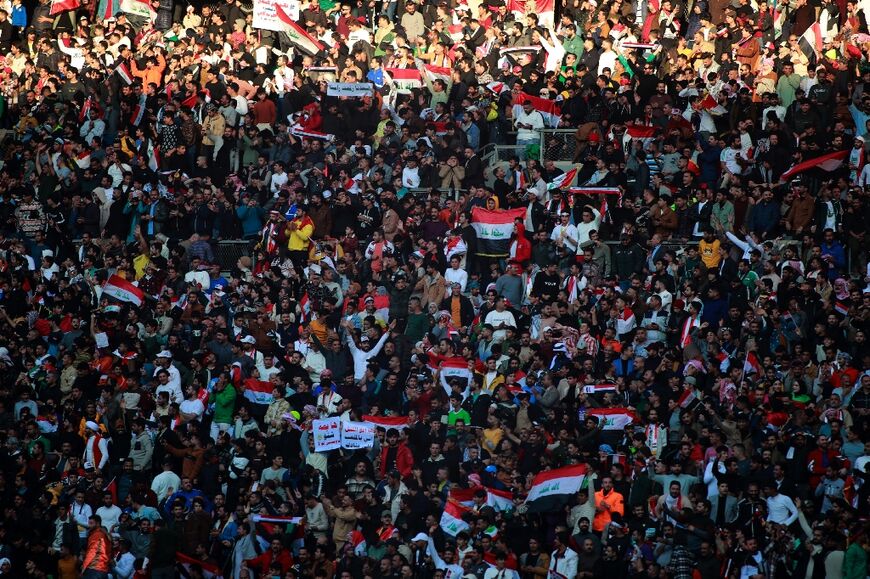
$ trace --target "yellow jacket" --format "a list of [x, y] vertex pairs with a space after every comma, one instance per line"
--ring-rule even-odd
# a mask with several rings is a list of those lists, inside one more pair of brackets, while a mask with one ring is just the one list
[[288, 249], [292, 251], [307, 251], [309, 248], [310, 238], [314, 231], [314, 222], [307, 216], [295, 219], [291, 223], [295, 224], [295, 229], [288, 227], [286, 233], [288, 240]]

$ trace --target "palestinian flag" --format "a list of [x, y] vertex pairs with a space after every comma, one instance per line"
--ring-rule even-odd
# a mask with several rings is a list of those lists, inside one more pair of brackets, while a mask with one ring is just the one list
[[616, 384], [612, 383], [603, 383], [599, 384], [585, 385], [582, 391], [587, 394], [599, 394], [607, 392], [615, 392], [617, 388]]
[[576, 493], [583, 487], [587, 470], [586, 465], [574, 465], [540, 473], [534, 478], [532, 487], [525, 502], [529, 512], [545, 512], [561, 507]]
[[462, 516], [467, 513], [471, 512], [471, 509], [456, 502], [448, 499], [443, 512], [440, 523], [441, 529], [447, 534], [454, 537], [462, 531], [469, 529], [469, 525], [462, 520]]
[[52, 0], [50, 11], [50, 15], [55, 15], [64, 12], [78, 9], [81, 5], [81, 0]]
[[468, 361], [464, 358], [457, 356], [442, 361], [440, 367], [440, 379], [442, 386], [448, 394], [452, 393], [452, 389], [450, 383], [454, 380], [458, 380], [460, 384], [461, 389], [464, 390], [469, 386], [473, 377], [473, 373], [468, 367]]
[[244, 391], [244, 395], [252, 404], [269, 405], [274, 401], [273, 392], [276, 386], [268, 381], [252, 379], [247, 379], [243, 381]]
[[140, 306], [144, 303], [145, 297], [145, 293], [132, 283], [116, 275], [111, 275], [102, 289], [104, 295], [110, 296], [117, 300], [130, 303], [136, 306]]
[[476, 206], [472, 211], [472, 225], [477, 235], [478, 241], [478, 255], [488, 257], [508, 257], [515, 219], [524, 220], [527, 208], [519, 208], [508, 210], [487, 210]]
[[153, 142], [149, 142], [147, 150], [148, 154], [148, 166], [152, 171], [157, 172], [160, 166], [159, 147], [155, 146]]
[[394, 428], [400, 430], [406, 428], [408, 425], [408, 420], [407, 416], [385, 416], [363, 415], [362, 420], [369, 423], [373, 424], [377, 427], [381, 427], [385, 429]]
[[593, 408], [588, 410], [586, 416], [596, 416], [600, 421], [604, 421], [603, 430], [621, 430], [630, 425], [639, 422], [638, 416], [632, 411], [625, 408], [618, 407], [616, 408]]
[[561, 111], [556, 101], [536, 96], [521, 92], [513, 98], [513, 112], [515, 119], [522, 112], [523, 104], [527, 100], [531, 102], [533, 108], [542, 114], [545, 125], [553, 128], [557, 128], [561, 118]]
[[780, 182], [784, 182], [799, 174], [811, 169], [820, 169], [829, 172], [835, 171], [843, 165], [844, 161], [848, 158], [849, 150], [845, 150], [813, 158], [802, 162], [795, 165], [783, 173], [780, 178]]
[[577, 168], [573, 168], [565, 173], [556, 177], [553, 181], [547, 184], [547, 190], [550, 191], [556, 189], [564, 189], [570, 186], [573, 182], [577, 174]]
[[201, 571], [201, 575], [207, 579], [221, 579], [223, 575], [220, 567], [188, 556], [180, 552], [176, 552], [176, 566], [177, 576], [183, 578], [196, 577], [194, 569], [198, 567]]
[[315, 38], [309, 34], [290, 17], [279, 4], [275, 4], [275, 10], [278, 20], [284, 24], [284, 31], [289, 37], [292, 43], [308, 54], [315, 55], [324, 49], [324, 45]]

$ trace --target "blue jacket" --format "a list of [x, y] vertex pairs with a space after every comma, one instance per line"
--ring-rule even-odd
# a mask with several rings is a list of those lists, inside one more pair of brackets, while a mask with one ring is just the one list
[[11, 15], [11, 23], [13, 27], [26, 28], [27, 26], [27, 13], [26, 8], [22, 5], [12, 6]]
[[781, 217], [779, 204], [773, 201], [768, 202], [761, 202], [754, 205], [749, 216], [748, 229], [760, 235], [771, 232], [776, 228], [780, 221]]

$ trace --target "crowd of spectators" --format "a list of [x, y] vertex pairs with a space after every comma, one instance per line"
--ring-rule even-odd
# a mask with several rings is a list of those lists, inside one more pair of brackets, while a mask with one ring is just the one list
[[[535, 579], [616, 578], [865, 579], [870, 547], [867, 467], [870, 450], [870, 271], [868, 267], [870, 44], [865, 0], [712, 0], [422, 1], [181, 2], [177, 0], [10, 0], [0, 8], [0, 577], [33, 578]], [[312, 422], [332, 418], [377, 426], [370, 447], [319, 451]], [[581, 488], [542, 507], [526, 497], [551, 470], [584, 466]], [[517, 216], [509, 239], [494, 239], [490, 225], [509, 210]], [[296, 7], [296, 25], [277, 23]]]

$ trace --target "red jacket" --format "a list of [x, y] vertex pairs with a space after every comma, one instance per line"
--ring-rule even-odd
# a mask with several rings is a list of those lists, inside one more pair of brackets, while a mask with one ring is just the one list
[[275, 560], [281, 565], [282, 573], [286, 573], [293, 563], [291, 555], [286, 549], [282, 549], [276, 558], [273, 557], [273, 553], [271, 547], [257, 557], [246, 561], [248, 565], [252, 567], [257, 571], [259, 575], [268, 576], [270, 566]]
[[[405, 443], [399, 443], [396, 458], [396, 466], [403, 479], [411, 475], [414, 460], [411, 452]], [[380, 465], [379, 470], [381, 480], [386, 476], [387, 454], [390, 446], [383, 446], [380, 458]]]
[[824, 452], [820, 448], [816, 448], [808, 454], [808, 468], [810, 473], [809, 480], [810, 487], [814, 489], [817, 487], [822, 477], [825, 475], [826, 469], [839, 455], [836, 451], [829, 449]]
[[112, 558], [112, 545], [106, 532], [101, 526], [92, 531], [88, 534], [84, 558], [82, 564], [82, 571], [89, 570], [107, 573], [111, 571], [110, 563]]

